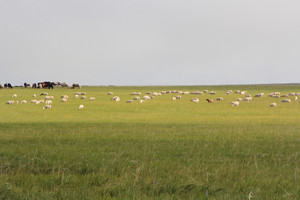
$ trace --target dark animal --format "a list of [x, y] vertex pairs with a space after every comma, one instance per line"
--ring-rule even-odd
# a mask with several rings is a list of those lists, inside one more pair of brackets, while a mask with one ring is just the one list
[[213, 103], [214, 101], [211, 99], [207, 99], [205, 100], [209, 103]]
[[0, 83], [0, 89], [3, 89], [3, 87]]
[[25, 88], [30, 87], [30, 84], [27, 84], [25, 81], [24, 86]]
[[53, 89], [56, 84], [54, 82], [44, 81], [46, 82], [42, 82], [38, 83], [38, 88], [41, 86], [43, 88]]
[[81, 88], [79, 84], [75, 84], [75, 83], [71, 86], [74, 88], [79, 87], [77, 88]]
[[13, 88], [11, 84], [9, 83], [5, 83], [4, 86], [4, 88], [11, 88], [12, 89]]
[[33, 83], [32, 86], [32, 88], [37, 88], [37, 84], [35, 83]]

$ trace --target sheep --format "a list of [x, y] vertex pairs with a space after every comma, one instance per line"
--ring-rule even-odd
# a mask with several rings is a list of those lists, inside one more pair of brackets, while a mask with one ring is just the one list
[[79, 105], [78, 109], [83, 109], [84, 107], [84, 105]]
[[120, 97], [119, 96], [115, 96], [110, 99], [113, 100], [120, 99]]
[[294, 98], [295, 102], [298, 98], [296, 95]]
[[36, 101], [35, 104], [40, 104], [40, 101]]
[[232, 107], [237, 106], [239, 106], [239, 101], [234, 101], [236, 102], [231, 101], [230, 103], [232, 104]]
[[126, 103], [133, 103], [133, 100], [127, 100]]
[[67, 100], [67, 99], [61, 99], [60, 103], [61, 102], [63, 103], [68, 101]]
[[276, 94], [272, 93], [271, 93], [267, 96], [272, 97]]
[[22, 100], [21, 103], [22, 104], [26, 104], [28, 102], [26, 100]]
[[291, 96], [295, 96], [295, 93], [292, 92], [287, 95]]
[[281, 102], [286, 103], [290, 103], [292, 101], [289, 99], [282, 99]]
[[86, 95], [86, 92], [81, 92], [81, 95]]
[[151, 98], [147, 95], [142, 98], [142, 99], [146, 100], [150, 100]]
[[245, 91], [241, 91], [240, 94], [243, 95], [247, 92]]
[[88, 97], [84, 96], [81, 96], [80, 99], [86, 99]]
[[280, 98], [280, 96], [276, 95], [274, 95], [273, 98]]
[[39, 100], [39, 103], [44, 103], [44, 100]]
[[81, 93], [80, 92], [76, 92], [76, 93], [73, 94], [75, 95], [81, 95]]
[[279, 97], [288, 97], [288, 95], [286, 94], [284, 94]]
[[259, 93], [261, 94], [257, 94], [253, 97], [261, 97], [265, 94], [263, 93]]
[[113, 92], [108, 92], [107, 95], [113, 95]]
[[143, 100], [139, 100], [139, 103], [143, 103], [145, 101]]
[[244, 96], [246, 97], [251, 97], [251, 94], [247, 94], [247, 95]]
[[190, 100], [195, 103], [199, 103], [199, 99], [198, 98], [194, 98]]
[[270, 107], [277, 107], [277, 104], [276, 103], [272, 103], [271, 102]]
[[152, 94], [151, 99], [155, 98]]
[[96, 98], [95, 97], [91, 97], [90, 96], [89, 101], [95, 101]]
[[300, 93], [295, 93], [295, 96], [300, 96]]
[[9, 100], [11, 101], [6, 101], [6, 104], [14, 104], [16, 102], [13, 100]]
[[246, 97], [245, 96], [244, 101], [250, 102], [248, 101], [252, 101], [252, 97]]
[[172, 99], [174, 102], [177, 98], [176, 97], [172, 97]]
[[203, 90], [203, 93], [208, 93], [208, 90]]
[[222, 101], [224, 99], [222, 97], [218, 97], [217, 99], [216, 97], [216, 101]]
[[30, 103], [36, 103], [38, 101], [36, 100], [31, 100]]
[[52, 100], [48, 100], [44, 103], [47, 104], [52, 104]]
[[48, 100], [52, 98], [50, 96], [46, 96], [45, 95], [44, 100]]
[[66, 95], [62, 95], [61, 98], [64, 99], [68, 99], [68, 96]]
[[242, 101], [242, 98], [237, 98], [236, 101]]
[[274, 92], [274, 95], [280, 95], [280, 92]]
[[78, 95], [74, 95], [74, 98], [78, 98], [80, 96]]
[[132, 99], [134, 100], [140, 100], [140, 98], [141, 97], [137, 96]]
[[33, 94], [34, 99], [36, 96], [36, 94]]
[[159, 93], [155, 92], [154, 93], [153, 91], [152, 96], [159, 96]]
[[42, 108], [45, 109], [51, 109], [52, 106], [50, 105], [46, 105]]
[[209, 103], [213, 103], [214, 101], [211, 99], [207, 99], [205, 100]]
[[177, 99], [179, 99], [183, 98], [179, 95], [174, 97]]
[[185, 95], [190, 94], [190, 92], [188, 91], [186, 91], [181, 94]]
[[17, 94], [13, 94], [12, 97], [13, 98], [17, 98]]
[[238, 94], [240, 93], [240, 90], [236, 90], [235, 93]]
[[231, 92], [227, 91], [224, 93], [227, 95], [231, 94]]
[[151, 92], [147, 92], [144, 94], [151, 94]]
[[114, 100], [116, 101], [114, 102], [119, 102], [120, 100], [120, 98], [118, 98]]
[[216, 93], [215, 91], [212, 91], [208, 94], [213, 95], [217, 94]]
[[40, 96], [44, 96], [48, 95], [48, 93], [41, 93]]

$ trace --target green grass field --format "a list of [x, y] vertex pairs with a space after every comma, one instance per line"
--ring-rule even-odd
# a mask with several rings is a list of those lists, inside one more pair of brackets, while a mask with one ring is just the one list
[[[147, 87], [84, 87], [79, 90], [56, 88], [52, 90], [16, 88], [0, 90], [0, 199], [300, 199], [300, 100], [294, 101], [294, 96], [291, 103], [281, 103], [279, 99], [268, 97], [269, 93], [278, 91], [285, 95], [291, 92], [300, 92], [300, 84], [284, 85], [185, 86]], [[174, 101], [170, 100], [176, 94], [165, 94], [140, 104], [136, 100], [132, 103], [124, 103], [135, 96], [128, 95], [133, 91], [142, 93], [141, 98], [147, 92], [157, 92], [171, 90], [192, 91], [215, 90], [217, 95], [183, 95], [181, 100]], [[42, 110], [43, 104], [20, 104], [5, 105], [6, 101], [13, 100], [12, 95], [17, 94], [16, 100], [42, 99], [41, 92], [47, 92], [55, 97], [51, 109]], [[266, 94], [260, 98], [253, 98], [252, 102], [240, 102], [239, 107], [232, 107], [229, 102], [244, 95], [236, 94], [224, 95], [227, 90], [244, 90], [253, 96], [261, 91]], [[86, 92], [87, 99], [74, 99], [74, 95], [76, 91]], [[122, 99], [118, 103], [110, 100], [111, 96], [106, 95], [111, 91]], [[224, 100], [209, 104], [204, 99], [209, 98], [214, 99], [222, 96]], [[60, 102], [60, 95], [68, 95], [69, 99], [64, 104]], [[279, 106], [272, 108], [268, 105], [274, 101]], [[190, 102], [191, 98], [199, 98], [199, 103]], [[94, 102], [87, 100], [92, 96], [96, 98]], [[85, 105], [84, 109], [77, 109], [80, 104]], [[31, 96], [37, 94], [36, 99]]]

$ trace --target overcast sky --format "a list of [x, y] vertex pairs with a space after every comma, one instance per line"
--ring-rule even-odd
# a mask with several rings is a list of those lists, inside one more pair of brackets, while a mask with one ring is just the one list
[[208, 85], [231, 84], [288, 83], [300, 82], [300, 0], [151, 0], [25, 0], [0, 0], [0, 83], [10, 82], [14, 85], [26, 82], [30, 83], [47, 80], [54, 81], [65, 81], [69, 83], [78, 83], [86, 85]]

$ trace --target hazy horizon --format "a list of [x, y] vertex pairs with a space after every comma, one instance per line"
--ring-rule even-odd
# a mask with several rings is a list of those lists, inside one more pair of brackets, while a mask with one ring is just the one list
[[276, 0], [252, 1], [248, 0], [244, 1], [233, 0], [223, 1], [218, 0], [214, 1], [151, 0], [105, 1], [88, 0], [83, 2], [78, 0], [70, 1], [45, 1], [31, 0], [25, 1], [0, 1], [0, 84], [9, 82], [15, 85], [21, 85], [25, 82], [31, 83], [45, 81], [56, 81], [86, 85], [116, 85], [125, 86], [134, 85], [138, 86], [147, 85], [229, 85], [254, 84], [299, 83], [300, 61], [299, 57], [300, 47], [300, 27], [298, 23], [300, 19], [300, 2], [295, 0], [282, 1]]

